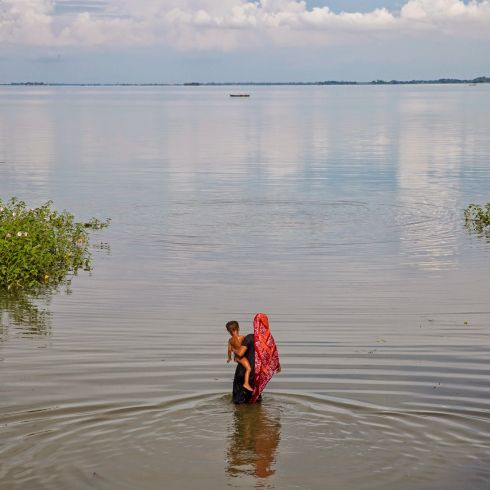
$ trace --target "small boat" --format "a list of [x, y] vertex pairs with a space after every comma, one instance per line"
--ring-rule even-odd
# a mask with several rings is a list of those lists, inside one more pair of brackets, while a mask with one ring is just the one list
[[234, 93], [230, 93], [229, 96], [232, 97], [250, 97], [250, 94], [243, 93], [239, 93], [235, 94]]

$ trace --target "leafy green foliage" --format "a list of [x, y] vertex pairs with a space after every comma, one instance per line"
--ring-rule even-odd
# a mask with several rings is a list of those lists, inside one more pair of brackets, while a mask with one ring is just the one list
[[53, 210], [51, 200], [38, 208], [28, 209], [24, 202], [12, 197], [6, 204], [0, 198], [0, 287], [10, 290], [35, 288], [44, 285], [55, 286], [64, 281], [67, 274], [76, 274], [79, 269], [91, 270], [91, 255], [89, 249], [89, 230], [100, 229], [108, 226], [110, 219], [102, 222], [94, 218], [85, 223], [75, 221], [74, 216], [66, 211], [60, 212]]
[[475, 204], [471, 204], [464, 210], [465, 222], [467, 227], [472, 230], [476, 231], [477, 233], [484, 234], [490, 233], [490, 203], [487, 203], [484, 207]]

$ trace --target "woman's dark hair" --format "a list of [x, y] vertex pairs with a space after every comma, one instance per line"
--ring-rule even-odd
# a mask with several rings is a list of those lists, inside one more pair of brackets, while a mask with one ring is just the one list
[[226, 328], [229, 333], [231, 333], [239, 329], [239, 324], [238, 322], [233, 320], [226, 323]]

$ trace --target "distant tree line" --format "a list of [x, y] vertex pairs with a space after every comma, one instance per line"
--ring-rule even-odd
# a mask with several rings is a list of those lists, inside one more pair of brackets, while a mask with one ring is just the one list
[[155, 82], [147, 83], [128, 83], [124, 82], [104, 83], [71, 83], [49, 82], [13, 82], [0, 85], [25, 86], [194, 86], [292, 86], [306, 86], [317, 85], [321, 86], [328, 85], [405, 85], [428, 84], [473, 84], [490, 83], [490, 78], [485, 76], [481, 76], [473, 79], [442, 78], [434, 80], [393, 80], [387, 81], [379, 79], [368, 82], [346, 81], [329, 80], [325, 81], [301, 82], [256, 82], [252, 81], [244, 82], [200, 82], [166, 83]]

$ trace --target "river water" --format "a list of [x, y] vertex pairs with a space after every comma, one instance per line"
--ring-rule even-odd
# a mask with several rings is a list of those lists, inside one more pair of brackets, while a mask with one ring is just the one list
[[[470, 203], [490, 202], [490, 86], [286, 87], [250, 87], [250, 99], [232, 99], [224, 87], [0, 87], [0, 197], [18, 196], [33, 206], [52, 198], [58, 209], [68, 209], [81, 219], [112, 217], [111, 228], [93, 234], [94, 271], [74, 277], [70, 288], [42, 297], [0, 297], [0, 489], [205, 489], [228, 488], [315, 489], [484, 489], [490, 486], [490, 242], [464, 228], [463, 208]], [[225, 363], [227, 337], [223, 324], [232, 319], [240, 321], [242, 333], [250, 332], [254, 313], [267, 312], [279, 349], [284, 371], [270, 382], [261, 405], [235, 407], [229, 402], [234, 367]]]

